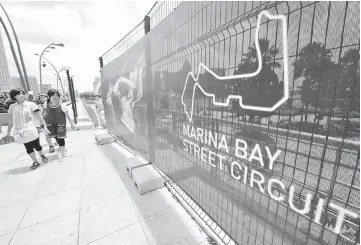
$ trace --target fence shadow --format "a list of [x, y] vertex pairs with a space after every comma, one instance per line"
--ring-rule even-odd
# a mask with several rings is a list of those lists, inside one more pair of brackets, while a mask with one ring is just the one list
[[154, 244], [201, 244], [207, 239], [206, 235], [198, 229], [196, 227], [195, 223], [182, 207], [180, 207], [165, 187], [140, 195], [126, 168], [127, 157], [119, 151], [120, 146], [115, 143], [101, 146], [99, 148], [112, 164], [112, 166], [123, 183], [128, 193], [132, 200], [133, 205], [139, 217], [140, 221], [149, 243]]

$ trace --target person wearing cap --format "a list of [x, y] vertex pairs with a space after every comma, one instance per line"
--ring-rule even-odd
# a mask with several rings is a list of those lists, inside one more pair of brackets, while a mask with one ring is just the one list
[[33, 91], [28, 91], [27, 101], [34, 102], [34, 95]]

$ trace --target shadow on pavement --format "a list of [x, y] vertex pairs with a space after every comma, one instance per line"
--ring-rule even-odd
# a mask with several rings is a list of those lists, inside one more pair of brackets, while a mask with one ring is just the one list
[[[104, 154], [110, 160], [120, 179], [122, 179], [125, 188], [133, 201], [134, 207], [141, 216], [141, 223], [144, 231], [150, 244], [198, 244], [203, 243], [207, 236], [200, 230], [196, 224], [192, 226], [191, 222], [191, 218], [182, 207], [177, 208], [174, 204], [178, 202], [169, 195], [164, 195], [169, 191], [164, 188], [166, 187], [141, 195], [140, 196], [137, 189], [126, 169], [126, 165], [127, 157], [120, 152], [115, 142], [114, 144], [99, 146], [99, 148]], [[200, 234], [202, 234], [202, 238], [200, 240]], [[196, 229], [197, 234], [193, 233]]]
[[29, 166], [25, 166], [18, 168], [9, 170], [3, 173], [6, 173], [4, 174], [15, 175], [24, 174], [30, 172], [34, 170], [30, 170], [30, 164]]

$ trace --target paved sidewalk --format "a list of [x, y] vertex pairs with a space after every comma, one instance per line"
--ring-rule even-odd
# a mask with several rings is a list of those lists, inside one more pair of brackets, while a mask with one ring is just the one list
[[181, 244], [207, 244], [206, 235], [172, 196], [165, 187], [141, 196], [140, 197], [125, 168], [126, 151], [116, 144], [99, 146], [95, 143], [93, 130], [69, 132], [67, 140], [68, 155], [63, 162], [58, 162], [53, 154], [49, 156], [49, 163], [45, 164], [33, 171], [28, 170], [32, 162], [26, 154], [23, 146], [15, 144], [4, 145], [0, 146], [0, 245], [23, 245], [92, 244], [122, 244], [126, 245]]

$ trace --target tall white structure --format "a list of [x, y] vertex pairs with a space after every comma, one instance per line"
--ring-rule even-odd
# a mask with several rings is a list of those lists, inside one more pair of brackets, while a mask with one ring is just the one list
[[[29, 85], [30, 87], [30, 91], [33, 91], [35, 93], [40, 93], [39, 85], [38, 85], [36, 77], [32, 76], [28, 76]], [[22, 84], [20, 78], [21, 77], [11, 77], [12, 82], [11, 87], [10, 89], [15, 88], [22, 88]]]
[[10, 75], [9, 68], [6, 56], [3, 40], [1, 30], [0, 31], [0, 91], [4, 90], [5, 91], [9, 91], [12, 87], [12, 81]]

